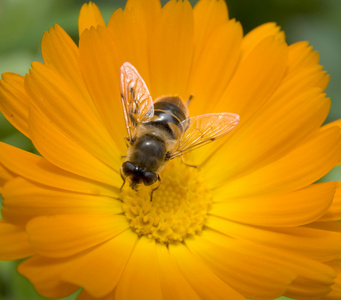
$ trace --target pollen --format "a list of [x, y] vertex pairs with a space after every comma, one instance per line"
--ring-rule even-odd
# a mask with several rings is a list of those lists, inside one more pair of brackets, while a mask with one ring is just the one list
[[206, 218], [212, 199], [211, 193], [199, 169], [185, 165], [178, 159], [168, 163], [160, 175], [162, 181], [158, 189], [153, 193], [152, 202], [150, 197], [151, 189], [142, 187], [136, 192], [129, 188], [125, 188], [121, 193], [121, 197], [123, 204], [123, 210], [130, 223], [131, 228], [139, 235], [143, 235], [162, 243], [181, 242], [187, 237], [200, 234], [205, 224]]

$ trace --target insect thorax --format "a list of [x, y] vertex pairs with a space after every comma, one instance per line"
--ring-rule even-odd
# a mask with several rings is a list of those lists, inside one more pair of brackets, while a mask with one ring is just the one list
[[161, 97], [157, 99], [154, 104], [154, 115], [148, 124], [160, 129], [168, 133], [171, 139], [179, 139], [184, 131], [183, 125], [180, 123], [188, 117], [188, 111], [186, 107], [182, 101], [179, 97], [171, 96]]

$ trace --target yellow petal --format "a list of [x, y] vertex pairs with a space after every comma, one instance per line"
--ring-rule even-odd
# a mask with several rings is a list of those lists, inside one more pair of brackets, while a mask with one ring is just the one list
[[51, 259], [40, 256], [35, 256], [19, 264], [18, 269], [19, 273], [28, 278], [34, 286], [37, 292], [45, 297], [50, 298], [63, 298], [75, 292], [80, 287], [67, 283], [63, 282], [60, 278], [60, 273], [65, 267], [69, 262], [68, 260], [58, 259]]
[[130, 230], [127, 230], [122, 233], [82, 256], [76, 259], [62, 272], [61, 277], [63, 280], [82, 287], [91, 295], [97, 299], [103, 297], [112, 291], [117, 285], [125, 268], [130, 256], [134, 249], [138, 236]]
[[120, 201], [112, 197], [84, 194], [71, 192], [60, 189], [51, 188], [43, 185], [33, 183], [19, 177], [5, 184], [3, 191], [4, 205], [2, 212], [4, 218], [13, 223], [23, 225], [32, 218], [43, 215], [72, 214], [118, 214], [122, 212], [121, 203]]
[[91, 107], [74, 86], [59, 74], [45, 65], [36, 62], [25, 79], [25, 85], [28, 91], [31, 96], [35, 106], [41, 110], [51, 122], [55, 123], [57, 127], [82, 147], [86, 149], [92, 154], [110, 167], [117, 168], [121, 163], [121, 154], [115, 143], [103, 124]]
[[341, 145], [340, 132], [339, 128], [334, 127], [327, 130], [321, 130], [312, 137], [278, 160], [258, 170], [229, 182], [225, 186], [221, 188], [228, 192], [230, 197], [240, 197], [262, 193], [287, 192], [302, 188], [314, 182], [322, 177], [334, 167], [340, 159], [341, 153]]
[[154, 29], [150, 37], [149, 46], [150, 76], [150, 88], [153, 98], [164, 95], [175, 94], [185, 99], [190, 96], [186, 93], [190, 76], [190, 70], [192, 58], [193, 46], [193, 12], [190, 4], [187, 0], [183, 1], [170, 0], [162, 9], [162, 12], [159, 18], [155, 20]]
[[320, 261], [327, 261], [337, 258], [341, 253], [341, 233], [311, 228], [300, 227], [284, 228], [263, 228], [246, 225], [220, 218], [211, 215], [207, 220], [207, 226], [213, 229], [235, 238], [244, 239], [275, 248], [280, 249]]
[[92, 214], [72, 215], [65, 215], [43, 216], [32, 219], [27, 225], [26, 229], [28, 233], [31, 245], [35, 248], [38, 253], [44, 256], [57, 258], [69, 256], [78, 253], [109, 240], [128, 228], [129, 224], [124, 216], [101, 214]]
[[163, 292], [163, 299], [168, 300], [178, 299], [181, 300], [185, 300], [189, 299], [198, 300], [202, 299], [191, 286], [186, 279], [182, 274], [171, 257], [167, 247], [157, 242], [156, 247], [158, 262], [160, 273], [160, 277], [161, 285]]
[[0, 110], [7, 120], [21, 132], [26, 136], [29, 137], [28, 122], [28, 117], [29, 99], [24, 88], [24, 77], [13, 73], [2, 73], [2, 80], [0, 80]]
[[83, 5], [80, 11], [78, 22], [79, 34], [79, 38], [85, 29], [89, 29], [92, 27], [105, 26], [105, 23], [99, 10], [96, 4], [92, 2], [90, 2]]
[[[156, 256], [155, 240], [142, 236], [138, 241], [129, 259], [116, 290], [115, 295], [115, 299], [147, 300], [158, 300], [163, 298], [161, 289]], [[132, 282], [134, 286], [132, 289]]]
[[169, 250], [171, 256], [184, 276], [201, 298], [211, 300], [223, 300], [227, 299], [242, 300], [246, 300], [246, 298], [240, 294], [227, 284], [220, 277], [213, 273], [205, 262], [189, 251], [189, 250], [184, 244], [169, 244]]
[[33, 255], [35, 252], [29, 243], [27, 234], [22, 227], [16, 226], [3, 220], [0, 220], [0, 237], [1, 235], [0, 244], [0, 260], [15, 260], [27, 257]]
[[116, 46], [109, 34], [107, 29], [101, 27], [96, 30], [92, 29], [86, 32], [81, 36], [80, 43], [80, 61], [82, 72], [84, 78], [95, 105], [101, 116], [104, 122], [106, 127], [119, 150], [123, 155], [126, 150], [126, 146], [124, 142], [124, 137], [126, 133], [126, 129], [121, 102], [119, 85], [120, 63], [118, 59]]
[[86, 194], [103, 195], [114, 197], [117, 197], [117, 190], [113, 190], [112, 186], [108, 186], [100, 183], [98, 183], [65, 171], [51, 164], [45, 159], [40, 156], [30, 153], [9, 145], [0, 142], [0, 161], [6, 169], [17, 175], [41, 184], [52, 187]]
[[[200, 237], [200, 239], [196, 238], [192, 239], [186, 239], [186, 244], [192, 253], [197, 255], [209, 265], [211, 270], [228, 284], [241, 294], [253, 299], [274, 299], [283, 295], [287, 287], [296, 276], [294, 271], [284, 267], [266, 259], [261, 259], [257, 254], [247, 253], [249, 254], [241, 253], [242, 250], [237, 239], [229, 238], [225, 238], [226, 242], [224, 246], [219, 245]], [[204, 235], [208, 233], [205, 230]], [[243, 276], [239, 276], [242, 272]]]
[[116, 186], [117, 190], [121, 184], [121, 178], [119, 172], [119, 165], [115, 168], [111, 168], [95, 157], [88, 152], [63, 132], [36, 107], [32, 107], [30, 110], [30, 117], [29, 122], [32, 142], [41, 155], [43, 156], [53, 164], [65, 170], [83, 177], [109, 185]]
[[219, 201], [219, 203], [215, 203], [210, 210], [209, 214], [218, 216], [227, 219], [254, 225], [259, 226], [288, 227], [298, 226], [313, 222], [327, 212], [333, 200], [335, 189], [335, 182], [329, 182], [327, 183], [314, 184], [306, 188], [288, 193], [278, 194], [279, 193], [268, 195], [269, 194], [255, 196], [247, 198], [242, 198], [230, 199], [227, 193], [222, 193], [214, 197], [215, 201]]

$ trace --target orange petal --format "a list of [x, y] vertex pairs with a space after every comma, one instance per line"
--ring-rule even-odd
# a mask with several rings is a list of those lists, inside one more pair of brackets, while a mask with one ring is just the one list
[[180, 244], [169, 244], [169, 251], [172, 258], [176, 263], [183, 275], [202, 299], [207, 299], [224, 300], [228, 299], [239, 300], [246, 300], [246, 298], [233, 289], [218, 276], [212, 272], [206, 263], [198, 257], [189, 251], [189, 249], [184, 244], [178, 243]]
[[157, 242], [156, 247], [157, 254], [159, 269], [160, 267], [160, 277], [161, 285], [163, 292], [163, 299], [168, 300], [178, 299], [179, 300], [185, 300], [189, 299], [198, 300], [202, 299], [191, 286], [186, 279], [182, 274], [171, 257], [167, 247]]
[[337, 127], [341, 129], [341, 119], [334, 121], [327, 124], [322, 127], [323, 131], [324, 130], [328, 129], [332, 127]]
[[179, 1], [171, 0], [162, 8], [162, 12], [159, 18], [155, 20], [154, 29], [150, 37], [149, 45], [150, 45], [149, 57], [150, 65], [150, 90], [153, 98], [160, 96], [172, 94], [176, 94], [185, 100], [189, 96], [187, 93], [188, 82], [190, 78], [190, 72], [193, 49], [193, 33], [194, 29], [193, 22], [193, 13], [191, 5], [188, 1]]
[[43, 37], [41, 46], [42, 56], [44, 60], [45, 64], [57, 71], [61, 75], [73, 84], [73, 86], [77, 88], [83, 96], [88, 102], [92, 102], [88, 92], [80, 71], [79, 60], [79, 54], [78, 47], [71, 38], [60, 26], [56, 24], [54, 28], [50, 28], [49, 32], [45, 32]]
[[255, 253], [254, 255], [251, 250], [249, 254], [243, 253], [238, 240], [231, 238], [226, 238], [224, 246], [219, 245], [205, 239], [203, 235], [209, 234], [210, 230], [206, 230], [201, 238], [187, 239], [185, 241], [190, 251], [197, 255], [210, 266], [211, 270], [228, 284], [241, 294], [253, 299], [274, 299], [283, 295], [287, 287], [296, 276], [294, 271], [277, 264], [275, 262], [261, 258]]
[[15, 260], [24, 258], [33, 255], [35, 252], [29, 243], [27, 234], [23, 228], [14, 225], [3, 220], [0, 220], [0, 237], [1, 235], [0, 244], [0, 260]]
[[35, 248], [38, 253], [44, 256], [57, 258], [69, 256], [78, 253], [109, 240], [128, 228], [129, 224], [124, 216], [100, 214], [92, 214], [72, 215], [65, 215], [43, 216], [32, 219], [27, 225], [26, 229], [28, 233], [31, 245]]
[[122, 155], [126, 150], [126, 146], [124, 142], [124, 137], [126, 130], [121, 101], [119, 85], [120, 63], [118, 59], [117, 45], [115, 45], [106, 28], [99, 28], [96, 30], [92, 29], [86, 32], [81, 36], [80, 43], [80, 61], [82, 72], [84, 78], [95, 105], [101, 116], [112, 138]]
[[298, 279], [292, 283], [284, 294], [285, 296], [296, 299], [317, 299], [321, 300], [326, 298], [323, 297], [325, 296], [329, 293], [331, 289], [330, 285], [319, 285], [313, 282], [306, 282], [303, 280]]
[[189, 103], [194, 104], [190, 106], [191, 115], [198, 115], [213, 111], [215, 107], [213, 99], [220, 99], [222, 94], [234, 73], [239, 61], [240, 51], [240, 47], [242, 40], [242, 29], [241, 25], [233, 20], [223, 24], [217, 28], [202, 42], [203, 44], [196, 46], [201, 50], [199, 55], [193, 61], [189, 85], [188, 88], [187, 97], [192, 94], [195, 98]]
[[337, 181], [339, 182], [336, 182], [336, 191], [331, 205], [326, 213], [320, 218], [316, 221], [330, 222], [328, 221], [337, 221], [341, 220], [341, 181]]
[[43, 156], [53, 164], [65, 170], [83, 177], [106, 184], [116, 186], [118, 189], [121, 184], [121, 178], [118, 170], [119, 166], [112, 168], [102, 162], [88, 152], [63, 132], [36, 107], [32, 107], [30, 110], [30, 117], [29, 121], [30, 125], [31, 137], [34, 145], [41, 155]]
[[[332, 127], [336, 127], [340, 129], [338, 130], [341, 130], [341, 119], [339, 120], [338, 120], [331, 122], [327, 124], [322, 127], [322, 130], [326, 130]], [[339, 166], [341, 163], [341, 157], [338, 163]]]
[[68, 283], [63, 282], [60, 278], [60, 274], [61, 272], [69, 262], [68, 260], [60, 259], [51, 259], [39, 256], [35, 256], [19, 264], [18, 269], [19, 273], [28, 278], [34, 286], [37, 292], [45, 297], [50, 298], [63, 298], [69, 295], [79, 289], [79, 287]]
[[226, 183], [226, 186], [222, 187], [228, 193], [230, 197], [243, 197], [260, 193], [287, 192], [302, 188], [314, 182], [319, 179], [331, 170], [337, 163], [340, 159], [341, 155], [341, 141], [339, 128], [334, 127], [327, 130], [321, 130], [289, 153], [276, 161], [247, 175], [238, 178], [233, 181]]
[[[160, 283], [159, 273], [156, 256], [155, 240], [142, 236], [138, 241], [131, 255], [124, 271], [116, 289], [115, 295], [115, 299], [147, 300], [158, 300], [163, 298]], [[132, 288], [132, 283], [134, 283], [134, 288]]]
[[[333, 284], [335, 276], [335, 271], [329, 266], [325, 264], [309, 258], [293, 251], [288, 251], [284, 248], [280, 247], [270, 247], [265, 244], [266, 239], [258, 243], [251, 242], [245, 239], [235, 239], [217, 232], [218, 231], [207, 230], [202, 236], [203, 239], [220, 246], [229, 249], [232, 244], [234, 250], [241, 255], [248, 257], [254, 257], [261, 262], [265, 261], [265, 264], [272, 263], [278, 267], [280, 271], [287, 270], [295, 273], [298, 277], [286, 288], [290, 289], [293, 285], [296, 286], [302, 283], [306, 283], [306, 294], [310, 293], [311, 290], [319, 291], [323, 290], [324, 292], [328, 291], [329, 287]], [[260, 273], [265, 272], [262, 269]], [[278, 276], [272, 273], [274, 277]], [[299, 298], [305, 298], [304, 296]]]
[[246, 122], [248, 118], [256, 112], [269, 98], [279, 85], [283, 77], [287, 63], [287, 45], [283, 42], [271, 36], [263, 40], [240, 62], [232, 79], [216, 106], [215, 111], [220, 112], [231, 112], [239, 114], [241, 118], [241, 122]]
[[112, 186], [109, 186], [98, 183], [65, 171], [51, 164], [45, 159], [40, 156], [30, 153], [9, 145], [0, 142], [0, 161], [6, 169], [15, 174], [38, 183], [52, 187], [87, 194], [104, 195], [113, 197], [117, 196], [117, 191], [113, 190]]
[[0, 194], [4, 193], [3, 192], [3, 187], [6, 182], [14, 178], [14, 174], [10, 172], [0, 163]]
[[[76, 259], [65, 269], [61, 275], [61, 278], [66, 281], [82, 287], [91, 295], [97, 299], [103, 297], [112, 291], [117, 285], [125, 269], [127, 262], [133, 251], [138, 237], [135, 233], [130, 230], [127, 230], [84, 255]], [[149, 268], [146, 273], [150, 271]]]
[[[238, 63], [238, 53], [242, 37], [242, 27], [233, 20], [229, 21], [227, 7], [225, 1], [202, 0], [197, 2], [193, 10], [194, 30], [194, 38], [193, 36], [194, 49], [190, 83], [186, 97], [192, 93], [195, 97], [195, 104], [191, 108], [191, 115], [199, 115], [210, 110], [207, 109], [203, 111], [204, 107], [212, 103], [207, 100], [213, 98], [212, 92], [220, 96], [217, 86], [221, 87], [227, 83], [234, 65]], [[223, 73], [219, 68], [224, 68]], [[212, 69], [218, 71], [213, 73]], [[209, 86], [206, 81], [210, 82]]]
[[[137, 19], [140, 18], [146, 23], [146, 28], [147, 32], [151, 32], [152, 28], [154, 25], [153, 19], [157, 17], [161, 12], [161, 4], [159, 0], [150, 0], [142, 2], [139, 0], [127, 0], [127, 2], [125, 6], [125, 12], [129, 14], [131, 10], [135, 10], [135, 16]], [[140, 24], [136, 19], [138, 25], [139, 24], [141, 25], [142, 21]]]
[[288, 67], [288, 72], [292, 72], [294, 70], [298, 71], [297, 70], [303, 67], [305, 67], [311, 65], [317, 65], [319, 62], [319, 54], [317, 51], [313, 51], [313, 50], [312, 46], [309, 46], [309, 42], [305, 41], [301, 41], [292, 44], [289, 46]]
[[335, 279], [335, 283], [331, 286], [331, 290], [328, 294], [328, 295], [323, 298], [323, 300], [336, 300], [341, 299], [341, 261], [339, 260], [335, 261], [333, 261], [326, 263], [330, 266], [337, 272], [337, 278]]
[[79, 33], [79, 37], [80, 37], [84, 30], [89, 29], [92, 27], [105, 26], [105, 23], [99, 10], [96, 4], [92, 2], [88, 2], [90, 3], [85, 3], [82, 7], [80, 11], [78, 22]]
[[243, 40], [242, 47], [243, 55], [245, 56], [254, 48], [265, 39], [269, 37], [273, 37], [279, 40], [284, 41], [285, 41], [285, 35], [283, 31], [280, 31], [280, 28], [276, 23], [270, 22], [261, 25], [255, 28], [245, 35], [244, 39]]
[[21, 132], [26, 136], [29, 137], [28, 122], [28, 117], [29, 99], [24, 88], [24, 77], [13, 73], [2, 73], [2, 80], [0, 80], [0, 110], [7, 120]]
[[194, 35], [194, 39], [196, 55], [201, 54], [196, 52], [200, 50], [200, 46], [204, 45], [208, 38], [212, 33], [215, 30], [228, 21], [228, 12], [226, 2], [221, 0], [214, 1], [210, 0], [202, 0], [197, 2], [193, 9], [194, 27], [195, 28]]
[[117, 168], [121, 165], [121, 153], [97, 114], [73, 85], [58, 73], [52, 69], [40, 63], [34, 63], [29, 75], [26, 75], [25, 82], [26, 87], [33, 100], [35, 106], [41, 110], [51, 122], [55, 123], [57, 127], [82, 147], [86, 149], [92, 154], [110, 167]]
[[77, 298], [77, 300], [111, 300], [115, 299], [114, 292], [112, 292], [108, 294], [103, 297], [95, 297], [91, 295], [88, 293], [83, 289]]
[[[294, 95], [281, 94], [271, 97], [271, 102], [267, 105], [257, 114], [241, 126], [237, 126], [230, 139], [212, 155], [208, 156], [205, 167], [207, 168], [207, 175], [211, 177], [220, 167], [222, 160], [228, 166], [230, 171], [223, 174], [219, 177], [219, 181], [224, 181], [258, 169], [278, 159], [296, 147], [308, 136], [319, 128], [328, 114], [330, 107], [330, 100], [325, 98], [320, 89], [314, 88], [303, 92], [298, 92]], [[207, 149], [206, 156], [209, 155], [209, 149]]]
[[114, 198], [105, 196], [84, 194], [71, 192], [60, 189], [51, 188], [46, 186], [34, 183], [19, 177], [9, 182], [4, 186], [3, 195], [4, 200], [2, 214], [5, 219], [16, 224], [24, 225], [30, 219], [38, 216], [47, 215], [70, 214], [118, 214], [122, 212], [121, 202]]
[[215, 215], [227, 219], [259, 226], [290, 227], [298, 226], [309, 223], [314, 221], [326, 213], [332, 203], [335, 191], [335, 182], [314, 184], [306, 188], [288, 193], [281, 194], [261, 195], [255, 196], [248, 198], [242, 198], [230, 199], [225, 192], [213, 198], [220, 202], [213, 205], [209, 212], [211, 215]]
[[282, 228], [272, 228], [274, 229], [250, 226], [231, 221], [213, 216], [210, 216], [207, 220], [207, 226], [213, 229], [235, 238], [244, 239], [264, 245], [280, 249], [320, 261], [327, 261], [335, 259], [341, 255], [341, 233], [304, 227]]
[[161, 4], [159, 0], [140, 1], [132, 0], [128, 0], [125, 7], [124, 12], [120, 9], [116, 10], [109, 20], [108, 27], [115, 46], [118, 50], [115, 56], [121, 65], [122, 64], [127, 61], [133, 64], [144, 78], [148, 86], [150, 82], [149, 77], [149, 60], [148, 51], [156, 20], [159, 16], [161, 12]]

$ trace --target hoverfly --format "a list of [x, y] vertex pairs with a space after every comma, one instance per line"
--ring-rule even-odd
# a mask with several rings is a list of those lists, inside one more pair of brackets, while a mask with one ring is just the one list
[[[149, 186], [161, 181], [159, 174], [167, 161], [180, 156], [185, 153], [209, 143], [223, 136], [236, 127], [239, 121], [239, 115], [232, 113], [213, 113], [196, 116], [189, 118], [189, 114], [187, 106], [189, 101], [185, 104], [178, 96], [163, 96], [158, 98], [153, 102], [152, 98], [144, 81], [134, 66], [127, 61], [121, 66], [120, 73], [120, 85], [121, 97], [128, 137], [126, 137], [128, 144], [126, 159], [121, 168], [121, 176], [123, 180], [122, 189], [128, 177], [130, 181], [130, 186], [133, 190], [137, 190], [139, 185], [142, 184]], [[154, 190], [158, 189], [158, 186], [151, 191], [151, 197]]]

